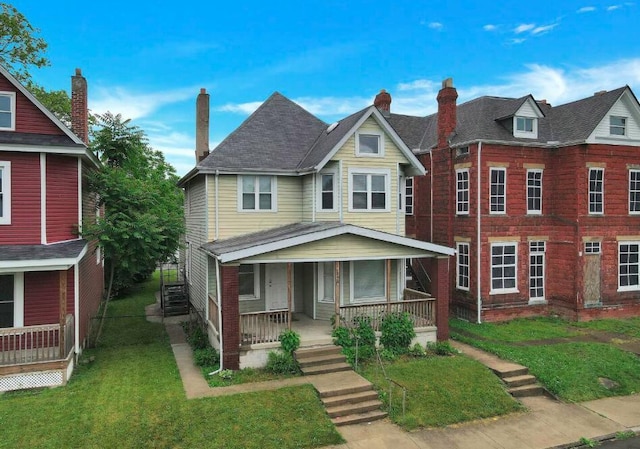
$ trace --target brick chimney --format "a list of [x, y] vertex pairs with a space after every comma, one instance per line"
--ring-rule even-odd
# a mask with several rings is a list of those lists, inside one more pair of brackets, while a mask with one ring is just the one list
[[198, 163], [209, 155], [209, 127], [210, 97], [205, 88], [201, 88], [196, 103], [196, 163]]
[[74, 77], [72, 75], [71, 104], [71, 129], [85, 144], [89, 145], [88, 136], [89, 138], [88, 128], [87, 81], [82, 75], [80, 68], [76, 68]]
[[376, 96], [374, 100], [374, 105], [381, 113], [385, 117], [390, 117], [390, 105], [392, 100], [390, 95], [385, 89], [381, 89], [381, 90]]
[[438, 148], [444, 148], [449, 146], [448, 140], [456, 128], [457, 120], [456, 102], [458, 95], [456, 90], [453, 86], [453, 82], [452, 78], [447, 78], [442, 83], [442, 87], [437, 96], [438, 107], [437, 126]]

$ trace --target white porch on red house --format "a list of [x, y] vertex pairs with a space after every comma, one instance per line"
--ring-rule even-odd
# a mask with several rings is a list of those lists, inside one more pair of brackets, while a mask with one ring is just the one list
[[[330, 344], [331, 321], [350, 323], [355, 316], [369, 316], [375, 329], [386, 312], [408, 312], [416, 329], [430, 335], [426, 339], [448, 340], [449, 276], [449, 257], [454, 254], [454, 249], [361, 227], [333, 222], [317, 223], [300, 223], [207, 244], [201, 248], [209, 255], [209, 283], [207, 318], [211, 339], [222, 352], [223, 368], [233, 369], [264, 364], [267, 352], [278, 345], [278, 337], [283, 330], [292, 328], [301, 334], [303, 345]], [[429, 294], [405, 288], [405, 264], [407, 259], [424, 259], [431, 282]]]

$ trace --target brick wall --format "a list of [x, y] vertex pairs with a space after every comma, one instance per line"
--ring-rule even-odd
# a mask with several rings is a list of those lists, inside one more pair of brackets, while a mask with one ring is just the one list
[[222, 326], [223, 348], [223, 369], [239, 370], [240, 323], [239, 308], [238, 273], [238, 266], [229, 266], [221, 265], [222, 311]]

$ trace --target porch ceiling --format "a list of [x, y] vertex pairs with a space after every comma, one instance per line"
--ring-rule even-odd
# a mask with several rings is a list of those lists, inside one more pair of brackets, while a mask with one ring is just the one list
[[268, 230], [208, 243], [200, 247], [204, 252], [216, 258], [222, 263], [241, 261], [246, 262], [265, 262], [339, 260], [400, 258], [415, 257], [438, 257], [455, 255], [455, 249], [358, 226], [334, 222], [317, 222], [315, 223], [298, 223]]

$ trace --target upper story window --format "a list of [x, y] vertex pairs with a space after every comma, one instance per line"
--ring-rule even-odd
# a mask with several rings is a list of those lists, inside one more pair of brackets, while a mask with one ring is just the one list
[[16, 98], [15, 93], [11, 92], [0, 92], [0, 130], [15, 130], [15, 106]]
[[414, 201], [414, 177], [409, 177], [405, 179], [405, 213], [409, 215], [413, 215]]
[[640, 214], [640, 170], [632, 169], [634, 170], [629, 170], [629, 214]]
[[370, 132], [356, 132], [356, 156], [380, 157], [384, 156], [384, 139], [382, 133]]
[[336, 187], [335, 181], [336, 177], [334, 173], [320, 173], [320, 179], [319, 192], [320, 196], [319, 200], [320, 206], [320, 210], [325, 211], [335, 211], [335, 203]]
[[469, 214], [469, 169], [460, 169], [456, 171], [456, 213], [459, 215], [463, 215]]
[[464, 147], [460, 147], [456, 148], [456, 157], [460, 157], [465, 156], [469, 154], [469, 147], [467, 146], [462, 146]]
[[6, 161], [0, 161], [0, 224], [11, 224], [11, 185], [10, 162]]
[[603, 214], [604, 210], [603, 201], [604, 190], [603, 192], [604, 182], [604, 168], [589, 168], [589, 214]]
[[527, 172], [527, 214], [542, 214], [542, 183], [543, 171], [539, 169], [529, 169]]
[[506, 214], [506, 168], [490, 168], [490, 214]]
[[239, 211], [276, 211], [276, 180], [275, 176], [262, 176], [244, 175], [238, 177], [239, 207]]
[[349, 211], [372, 211], [376, 212], [389, 211], [390, 187], [389, 182], [390, 174], [389, 170], [379, 169], [353, 170], [349, 169]]
[[609, 129], [610, 135], [619, 136], [626, 136], [626, 124], [627, 118], [620, 116], [610, 116], [610, 124]]
[[514, 116], [514, 137], [531, 138], [537, 138], [538, 130], [538, 120], [536, 117]]

